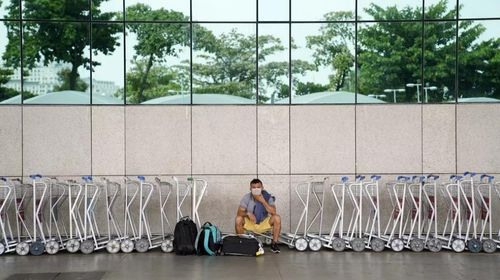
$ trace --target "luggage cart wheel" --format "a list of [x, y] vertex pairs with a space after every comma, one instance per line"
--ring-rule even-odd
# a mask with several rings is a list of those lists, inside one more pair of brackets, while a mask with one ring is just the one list
[[294, 249], [296, 247], [292, 244], [288, 244], [288, 248], [290, 249]]
[[161, 243], [161, 247], [162, 251], [166, 253], [170, 253], [172, 252], [174, 248], [173, 247], [173, 243], [171, 239], [166, 239]]
[[29, 244], [26, 242], [22, 242], [18, 244], [17, 243], [16, 249], [16, 253], [21, 256], [26, 256], [29, 252]]
[[415, 238], [410, 241], [410, 246], [411, 250], [415, 252], [419, 252], [423, 251], [424, 247], [424, 242], [423, 240], [418, 238]]
[[404, 249], [404, 245], [403, 240], [400, 239], [400, 238], [396, 238], [391, 241], [391, 247], [393, 251], [398, 252], [402, 251]]
[[4, 254], [5, 250], [5, 245], [4, 247], [3, 243], [0, 243], [0, 255]]
[[432, 252], [437, 252], [441, 251], [442, 247], [442, 244], [440, 240], [435, 238], [431, 239], [430, 239], [427, 244], [427, 248]]
[[371, 247], [374, 252], [382, 252], [385, 248], [385, 242], [382, 240], [378, 238], [373, 238], [371, 241]]
[[111, 240], [107, 243], [106, 248], [107, 252], [113, 254], [115, 254], [119, 252], [120, 250], [120, 242], [117, 240]]
[[68, 240], [65, 246], [67, 251], [71, 253], [76, 253], [80, 248], [80, 244], [79, 240], [75, 239], [72, 239]]
[[479, 239], [473, 238], [472, 237], [467, 243], [468, 250], [473, 253], [479, 253], [482, 249], [482, 243]]
[[463, 252], [465, 248], [465, 242], [463, 240], [459, 239], [454, 239], [452, 243], [452, 249], [456, 252]]
[[322, 241], [317, 238], [313, 238], [308, 242], [308, 246], [311, 251], [316, 252], [321, 250], [322, 246]]
[[497, 247], [496, 242], [490, 239], [484, 239], [483, 242], [482, 247], [483, 245], [483, 251], [487, 253], [494, 253], [496, 251]]
[[356, 238], [351, 241], [351, 246], [354, 252], [360, 252], [364, 251], [365, 247], [365, 241], [361, 238]]
[[295, 244], [295, 249], [298, 251], [302, 252], [306, 250], [308, 246], [308, 243], [306, 239], [301, 237], [301, 238], [296, 239]]
[[270, 238], [265, 238], [264, 243], [269, 246], [272, 244], [272, 239]]
[[84, 254], [90, 254], [94, 252], [95, 248], [94, 241], [91, 239], [89, 239], [82, 242], [81, 245], [80, 251]]
[[45, 250], [45, 248], [44, 244], [40, 241], [36, 241], [32, 243], [29, 250], [31, 254], [35, 256], [39, 256], [43, 254]]
[[54, 240], [51, 240], [46, 243], [46, 250], [48, 254], [53, 255], [58, 253], [60, 248], [59, 243]]
[[332, 249], [337, 252], [340, 252], [345, 250], [346, 245], [344, 240], [340, 238], [337, 237], [332, 240]]
[[134, 243], [133, 241], [129, 239], [126, 239], [122, 241], [120, 245], [121, 251], [125, 253], [129, 253], [133, 251], [134, 247]]
[[148, 251], [149, 249], [149, 243], [147, 239], [143, 238], [142, 238], [137, 241], [136, 241], [135, 245], [136, 251], [140, 253], [144, 253]]

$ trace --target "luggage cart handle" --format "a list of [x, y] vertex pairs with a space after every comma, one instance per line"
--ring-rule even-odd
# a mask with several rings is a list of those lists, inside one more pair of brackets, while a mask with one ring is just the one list
[[349, 179], [347, 176], [343, 176], [342, 178], [341, 176], [341, 182], [343, 183], [347, 183]]
[[462, 179], [462, 176], [456, 175], [452, 175], [448, 178], [450, 178], [450, 180], [455, 180], [453, 179], [457, 180], [457, 181]]
[[430, 174], [426, 177], [429, 179], [435, 180], [439, 179], [439, 176], [431, 174]]
[[145, 177], [143, 176], [137, 176], [138, 179], [143, 182], [145, 181]]
[[7, 179], [4, 177], [0, 177], [0, 181], [1, 180], [5, 182], [7, 182]]
[[42, 177], [42, 175], [38, 174], [32, 174], [34, 175], [30, 175], [29, 177], [34, 180], [37, 179], [43, 178]]
[[89, 182], [92, 181], [92, 176], [82, 176], [82, 178], [85, 182]]
[[361, 181], [365, 179], [365, 176], [359, 175], [358, 175], [354, 178], [357, 178], [355, 179]]
[[485, 177], [486, 178], [488, 179], [488, 183], [491, 183], [493, 180], [494, 178], [495, 177], [487, 174], [482, 174], [484, 175], [480, 175], [482, 176], [480, 177], [482, 181]]
[[402, 181], [404, 182], [410, 180], [410, 177], [404, 176], [398, 176], [397, 179], [397, 181]]
[[370, 178], [375, 181], [377, 181], [381, 179], [381, 176], [379, 175], [372, 175]]
[[470, 174], [470, 177], [473, 177], [477, 175], [477, 174], [478, 173], [472, 172], [467, 171], [462, 174], [465, 176], [469, 176]]

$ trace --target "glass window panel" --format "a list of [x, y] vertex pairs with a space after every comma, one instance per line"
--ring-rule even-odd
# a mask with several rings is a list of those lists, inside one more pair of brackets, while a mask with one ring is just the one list
[[89, 30], [90, 25], [86, 23], [68, 23], [30, 22], [23, 25], [23, 103], [28, 104], [90, 104], [90, 95], [86, 91], [89, 85], [85, 82], [90, 76], [90, 60], [89, 53], [90, 49]]
[[358, 0], [358, 17], [362, 20], [416, 20], [421, 19], [422, 15], [422, 0]]
[[289, 96], [289, 24], [260, 24], [259, 29], [259, 104], [272, 104], [280, 102], [284, 102], [288, 104]]
[[[92, 58], [93, 71], [92, 76], [92, 84], [89, 80], [85, 80], [86, 84], [92, 85], [92, 104], [123, 104], [124, 69], [123, 30], [123, 24], [115, 23], [96, 23], [92, 25], [92, 37], [93, 41]], [[102, 40], [103, 35], [109, 40]], [[85, 91], [90, 93], [90, 87]], [[110, 33], [114, 35], [108, 37]]]
[[259, 21], [289, 21], [289, 0], [259, 0]]
[[354, 54], [354, 39], [355, 25], [351, 23], [308, 24], [294, 24], [292, 27], [292, 60], [291, 64], [292, 74], [292, 103], [297, 104], [336, 103], [355, 103]]
[[89, 0], [24, 0], [22, 2], [22, 11], [24, 19], [53, 20], [87, 20], [89, 16]]
[[459, 95], [458, 102], [500, 102], [500, 32], [499, 28], [500, 24], [500, 20], [492, 20], [474, 21], [459, 21], [459, 44], [458, 63]]
[[[291, 8], [292, 10], [292, 21], [312, 21], [335, 20], [354, 20], [355, 4], [355, 0], [292, 0]], [[335, 18], [334, 19], [325, 17], [326, 13], [332, 13], [334, 12], [343, 12], [343, 16]]]
[[153, 1], [139, 0], [125, 0], [127, 21], [134, 21], [189, 21], [190, 11], [190, 1], [188, 0]]
[[236, 2], [233, 0], [192, 0], [193, 10], [193, 20], [198, 21], [256, 21], [256, 0], [239, 0]]
[[460, 18], [479, 18], [500, 17], [500, 1], [496, 0], [483, 0], [479, 1], [475, 0], [459, 0], [460, 13], [459, 14]]
[[198, 104], [256, 104], [256, 53], [255, 24], [202, 24], [195, 26], [193, 37], [193, 103]]
[[456, 0], [425, 0], [425, 19], [456, 19]]
[[0, 22], [0, 104], [21, 104], [21, 93], [20, 48], [20, 26], [18, 22], [9, 22]]
[[421, 76], [422, 50], [422, 26], [420, 22], [400, 22], [398, 23], [364, 23], [359, 25], [358, 44], [358, 61], [359, 65], [358, 72], [358, 89], [360, 94], [357, 100], [358, 103], [378, 103], [382, 102], [399, 103], [409, 103], [422, 102], [423, 93]]
[[130, 104], [189, 104], [190, 100], [189, 43], [190, 30], [189, 24], [179, 23], [129, 23], [127, 27], [126, 50], [126, 102]]
[[426, 22], [424, 28], [425, 45], [424, 54], [424, 73], [423, 98], [425, 103], [455, 102], [456, 90], [455, 86], [456, 68], [456, 58], [455, 54], [456, 44], [456, 22], [451, 21], [447, 22]]
[[[92, 19], [95, 20], [105, 21], [112, 20], [119, 20], [123, 18], [123, 0], [107, 0], [103, 1], [92, 1], [92, 8], [93, 6], [92, 15]], [[98, 4], [98, 6], [95, 5]]]
[[1, 1], [0, 2], [0, 19], [19, 19], [19, 0], [3, 0]]

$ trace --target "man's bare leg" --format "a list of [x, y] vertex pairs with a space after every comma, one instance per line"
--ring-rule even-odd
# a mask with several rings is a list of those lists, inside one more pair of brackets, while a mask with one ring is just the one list
[[237, 216], [235, 220], [235, 230], [236, 234], [243, 234], [244, 232], [244, 218], [240, 216]]
[[278, 215], [272, 215], [269, 222], [270, 224], [273, 228], [273, 241], [275, 244], [278, 240], [280, 235], [281, 229], [281, 217]]

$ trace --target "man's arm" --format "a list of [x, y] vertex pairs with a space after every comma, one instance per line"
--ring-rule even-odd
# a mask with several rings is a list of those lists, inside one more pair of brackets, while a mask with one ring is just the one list
[[243, 218], [247, 216], [247, 212], [245, 208], [239, 207], [237, 211], [237, 216], [243, 217]]
[[260, 196], [255, 197], [256, 200], [262, 203], [268, 213], [272, 215], [276, 215], [276, 209], [275, 205], [271, 205], [266, 201], [262, 195], [258, 195]]

